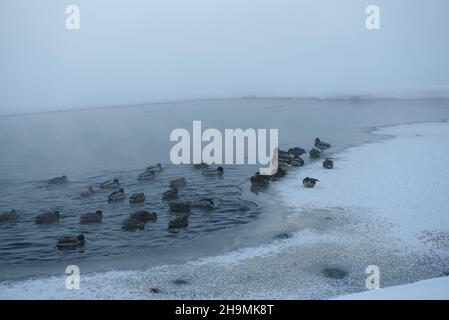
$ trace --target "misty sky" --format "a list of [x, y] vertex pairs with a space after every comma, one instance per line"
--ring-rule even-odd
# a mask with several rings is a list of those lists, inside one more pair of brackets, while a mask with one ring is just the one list
[[[383, 94], [391, 95], [449, 88], [449, 0], [253, 0], [56, 0], [0, 0], [0, 114], [104, 106], [111, 106], [173, 100], [254, 96], [295, 97], [324, 97], [338, 95]], [[377, 4], [381, 10], [381, 30], [371, 32], [365, 28], [365, 7], [370, 4]], [[79, 5], [81, 12], [81, 29], [76, 32], [65, 29], [65, 7], [70, 4]]]

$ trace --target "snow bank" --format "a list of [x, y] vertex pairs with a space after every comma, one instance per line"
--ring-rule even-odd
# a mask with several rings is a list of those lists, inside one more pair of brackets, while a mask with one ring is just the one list
[[[404, 125], [379, 129], [374, 133], [395, 136], [395, 138], [348, 149], [334, 157], [334, 170], [323, 169], [321, 161], [312, 164], [289, 176], [282, 184], [277, 185], [282, 198], [299, 212], [301, 209], [334, 207], [355, 208], [359, 215], [367, 214], [374, 218], [384, 219], [394, 225], [395, 236], [409, 244], [419, 245], [426, 241], [441, 241], [434, 246], [440, 248], [449, 248], [449, 126], [448, 122]], [[302, 186], [302, 179], [307, 176], [321, 180], [314, 189], [307, 189]]]
[[338, 298], [335, 300], [410, 300], [444, 300], [449, 299], [449, 277], [444, 277], [421, 281], [414, 283], [400, 286], [396, 286], [382, 289], [368, 291], [344, 296]]

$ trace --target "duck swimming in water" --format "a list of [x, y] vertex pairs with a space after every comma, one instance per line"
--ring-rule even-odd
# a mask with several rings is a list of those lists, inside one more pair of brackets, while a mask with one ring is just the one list
[[80, 217], [80, 223], [82, 224], [97, 223], [102, 221], [102, 216], [103, 218], [102, 211], [100, 210], [96, 210], [96, 212], [95, 212], [84, 214]]
[[217, 208], [217, 203], [214, 199], [208, 198], [204, 198], [194, 202], [193, 205], [195, 207], [205, 209], [213, 209]]
[[54, 211], [52, 212], [47, 212], [37, 215], [34, 219], [36, 224], [51, 224], [59, 221], [60, 215], [59, 211]]
[[223, 167], [216, 167], [218, 168], [214, 168], [204, 169], [202, 172], [203, 175], [210, 175], [208, 176], [217, 175], [222, 175], [224, 174], [224, 170]]
[[49, 184], [64, 184], [68, 183], [68, 180], [66, 176], [64, 175], [60, 177], [56, 177], [49, 180], [48, 181]]
[[128, 218], [122, 222], [122, 230], [127, 231], [144, 230], [146, 222], [146, 221], [133, 218]]
[[15, 220], [17, 217], [17, 215], [16, 210], [13, 209], [8, 212], [4, 212], [0, 213], [0, 222], [3, 222]]
[[162, 196], [165, 199], [172, 198], [176, 198], [178, 195], [178, 190], [177, 188], [173, 188], [169, 190], [164, 192]]
[[155, 175], [154, 171], [145, 171], [145, 172], [139, 175], [138, 178], [139, 181], [150, 180], [154, 178], [155, 178]]
[[145, 196], [143, 192], [139, 192], [141, 193], [136, 193], [130, 196], [129, 201], [130, 204], [134, 204], [141, 203], [145, 201]]
[[318, 138], [315, 139], [315, 144], [314, 144], [316, 148], [320, 149], [322, 151], [326, 150], [332, 147], [332, 145], [328, 143], [322, 141]]
[[330, 159], [326, 159], [323, 163], [323, 168], [328, 169], [332, 169], [333, 167], [333, 161]]
[[319, 180], [318, 179], [306, 177], [306, 178], [303, 179], [303, 185], [307, 188], [314, 188], [314, 187]]
[[154, 212], [150, 212], [145, 210], [141, 210], [130, 214], [130, 219], [135, 219], [147, 222], [149, 221], [153, 221], [153, 222], [157, 220], [157, 214]]
[[185, 217], [179, 217], [169, 222], [168, 228], [170, 229], [174, 229], [183, 228], [187, 227], [189, 223], [188, 220], [187, 216], [183, 216]]
[[100, 184], [100, 187], [103, 188], [107, 189], [116, 188], [120, 186], [119, 180], [116, 178], [114, 178], [114, 179], [106, 181]]
[[310, 158], [315, 158], [315, 159], [320, 157], [321, 155], [321, 154], [320, 150], [319, 150], [315, 148], [314, 148], [310, 150], [309, 153]]
[[85, 244], [85, 238], [83, 234], [81, 234], [77, 236], [71, 236], [65, 237], [58, 239], [57, 243], [56, 245], [58, 249], [75, 249], [79, 247], [83, 247]]
[[202, 162], [198, 164], [194, 164], [193, 167], [195, 169], [205, 169], [209, 168], [209, 165], [206, 163]]
[[307, 152], [303, 149], [298, 147], [293, 147], [295, 148], [290, 148], [288, 151], [289, 154], [295, 157], [299, 157]]
[[162, 171], [162, 167], [161, 163], [157, 163], [156, 165], [152, 165], [147, 167], [146, 170], [147, 171], [155, 172], [159, 172]]
[[188, 203], [182, 202], [179, 202], [175, 203], [170, 203], [169, 206], [170, 211], [182, 213], [186, 213], [190, 212], [190, 204]]
[[118, 190], [120, 191], [116, 191], [110, 194], [108, 197], [109, 202], [116, 202], [123, 201], [125, 198], [126, 197], [123, 189], [122, 188]]
[[178, 179], [177, 179], [170, 181], [170, 185], [168, 186], [173, 189], [182, 187], [186, 185], [187, 183], [186, 179], [184, 178], [180, 178]]
[[80, 196], [83, 197], [89, 197], [95, 194], [96, 193], [93, 187], [94, 186], [89, 186], [88, 190], [83, 192], [81, 192]]
[[252, 186], [258, 187], [262, 187], [266, 186], [269, 182], [269, 179], [264, 176], [258, 174], [256, 175], [255, 175], [250, 178], [250, 183], [251, 181]]

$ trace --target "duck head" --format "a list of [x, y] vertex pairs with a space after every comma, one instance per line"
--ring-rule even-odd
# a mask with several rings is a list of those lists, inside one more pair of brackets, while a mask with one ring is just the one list
[[81, 234], [77, 236], [77, 240], [82, 241], [86, 240], [85, 239], [84, 235], [82, 234]]
[[223, 167], [218, 167], [217, 170], [218, 172], [223, 173], [224, 171]]

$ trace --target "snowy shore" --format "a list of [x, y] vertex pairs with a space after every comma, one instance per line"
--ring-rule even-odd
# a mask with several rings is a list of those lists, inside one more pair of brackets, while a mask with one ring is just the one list
[[[337, 155], [334, 159], [334, 170], [323, 169], [320, 162], [306, 167], [279, 187], [283, 199], [297, 211], [330, 208], [344, 208], [358, 215], [391, 225], [391, 236], [403, 243], [405, 248], [411, 248], [424, 252], [429, 251], [446, 257], [449, 247], [449, 170], [447, 159], [449, 159], [449, 124], [445, 122], [404, 125], [378, 129], [373, 133], [393, 136], [393, 138], [349, 149]], [[371, 291], [342, 297], [342, 299], [449, 299], [449, 278], [437, 278], [429, 280], [390, 288]], [[307, 176], [321, 180], [314, 189], [301, 188], [300, 183]], [[429, 260], [429, 269], [432, 264]]]
[[[178, 264], [157, 266], [145, 270], [125, 271], [121, 270], [81, 275], [81, 290], [65, 290], [65, 275], [0, 283], [0, 299], [252, 299], [418, 299], [449, 299], [449, 278], [439, 278], [448, 272], [449, 250], [449, 169], [446, 162], [449, 157], [449, 122], [406, 125], [379, 129], [375, 133], [392, 136], [386, 140], [350, 148], [334, 157], [334, 170], [323, 169], [320, 161], [290, 171], [287, 177], [271, 185], [272, 190], [279, 193], [279, 200], [289, 205], [289, 212], [273, 212], [278, 216], [285, 215], [283, 223], [276, 227], [277, 234], [269, 234], [265, 244], [235, 250], [224, 254]], [[366, 266], [375, 264], [380, 268], [380, 290], [365, 292]], [[313, 190], [302, 187], [302, 179], [307, 176], [321, 180]], [[246, 226], [247, 230], [262, 228], [269, 222], [260, 221]], [[329, 276], [328, 269], [336, 270], [337, 277]], [[156, 294], [151, 292], [152, 287], [161, 290]], [[435, 279], [416, 283], [419, 279]]]

